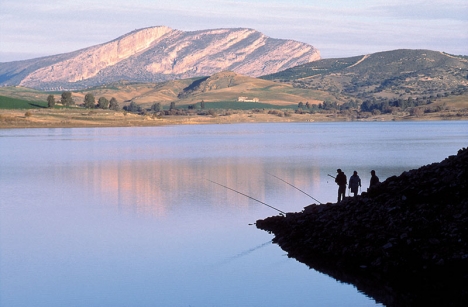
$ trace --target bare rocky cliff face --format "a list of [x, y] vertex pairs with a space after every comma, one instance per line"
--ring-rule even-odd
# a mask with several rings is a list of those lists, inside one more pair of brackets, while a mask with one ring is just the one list
[[292, 67], [320, 59], [319, 51], [310, 45], [296, 41], [270, 38], [255, 30], [242, 28], [206, 30], [187, 32], [161, 26], [136, 30], [107, 43], [64, 54], [23, 61], [0, 63], [0, 85], [17, 85], [44, 90], [71, 89], [79, 89], [121, 80], [155, 82], [209, 75], [227, 70], [253, 77], [270, 74]]

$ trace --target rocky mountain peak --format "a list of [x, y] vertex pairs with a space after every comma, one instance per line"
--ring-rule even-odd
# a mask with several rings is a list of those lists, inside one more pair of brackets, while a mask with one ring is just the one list
[[40, 89], [79, 89], [122, 80], [153, 82], [210, 75], [227, 70], [253, 77], [277, 72], [298, 65], [320, 59], [319, 52], [313, 46], [292, 40], [274, 39], [252, 29], [242, 28], [215, 29], [186, 32], [161, 26], [136, 30], [109, 42], [65, 54], [30, 60], [7, 63], [0, 63], [0, 85], [18, 85]]

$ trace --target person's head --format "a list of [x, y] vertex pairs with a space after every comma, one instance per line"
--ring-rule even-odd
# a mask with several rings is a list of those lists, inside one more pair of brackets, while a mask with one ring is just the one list
[[356, 170], [355, 172], [354, 170], [353, 175], [357, 175], [358, 174]]
[[373, 177], [375, 174], [375, 170], [371, 170], [371, 172], [370, 172]]
[[337, 169], [337, 173], [341, 173], [343, 171], [341, 169]]

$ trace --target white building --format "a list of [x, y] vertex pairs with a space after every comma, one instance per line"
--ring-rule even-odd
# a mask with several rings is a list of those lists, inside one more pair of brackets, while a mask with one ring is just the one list
[[249, 97], [243, 96], [239, 97], [238, 96], [238, 101], [241, 102], [259, 102], [259, 99], [255, 97], [256, 98], [250, 99], [247, 98]]

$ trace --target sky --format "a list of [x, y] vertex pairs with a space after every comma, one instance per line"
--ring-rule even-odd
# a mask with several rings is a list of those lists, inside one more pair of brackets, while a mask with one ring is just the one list
[[430, 1], [410, 0], [249, 0], [152, 0], [79, 0], [0, 0], [0, 62], [7, 62], [69, 52], [107, 42], [134, 30], [154, 26], [164, 26], [183, 31], [190, 31], [223, 28], [252, 28], [272, 38], [291, 39], [311, 44], [320, 51], [322, 58], [348, 57], [398, 49], [427, 49], [459, 55], [468, 55], [468, 0], [434, 0]]

